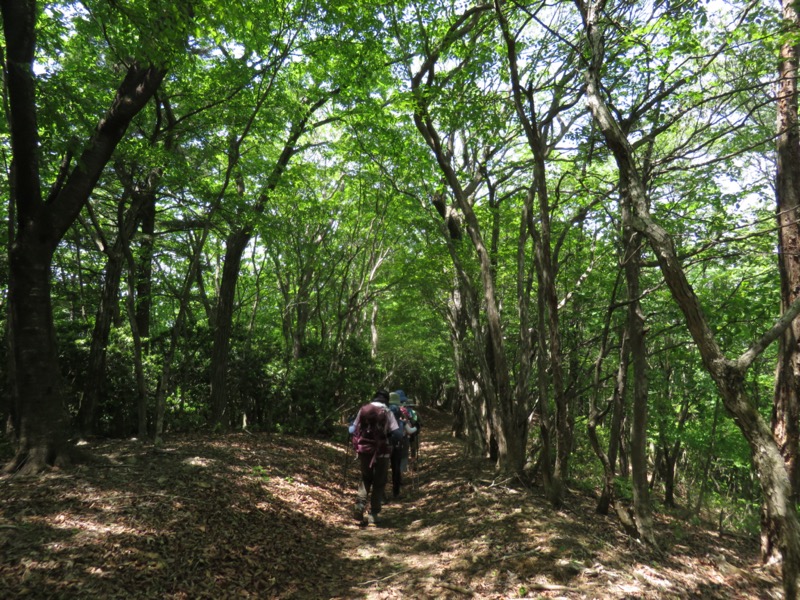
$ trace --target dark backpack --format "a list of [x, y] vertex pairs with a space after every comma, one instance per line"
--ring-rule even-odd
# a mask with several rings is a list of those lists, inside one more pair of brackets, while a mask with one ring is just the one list
[[[404, 425], [407, 419], [404, 415], [403, 410], [400, 406], [396, 405], [390, 404], [388, 408], [392, 413], [395, 417], [401, 432], [405, 433]], [[401, 435], [391, 444], [395, 447], [401, 447], [403, 444], [403, 436]]]
[[389, 449], [387, 438], [388, 419], [386, 410], [369, 402], [361, 408], [358, 419], [358, 424], [352, 438], [354, 448], [358, 454], [372, 454], [371, 466], [379, 455], [388, 453]]

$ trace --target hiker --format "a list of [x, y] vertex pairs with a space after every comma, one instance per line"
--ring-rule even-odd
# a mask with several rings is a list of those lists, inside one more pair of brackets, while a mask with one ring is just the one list
[[393, 414], [385, 404], [389, 399], [389, 392], [380, 389], [371, 402], [361, 407], [352, 426], [353, 444], [357, 452], [361, 469], [361, 477], [358, 490], [358, 498], [355, 508], [355, 517], [359, 522], [364, 523], [364, 510], [369, 499], [369, 511], [367, 515], [367, 524], [372, 527], [377, 524], [387, 478], [392, 444], [397, 440], [401, 440], [403, 434]]
[[[421, 428], [421, 421], [418, 413], [414, 407], [414, 402], [406, 396], [403, 390], [395, 390], [400, 398], [400, 404], [401, 418], [408, 424], [407, 431], [411, 459], [415, 459], [417, 455], [419, 447], [419, 432]], [[405, 464], [401, 466], [402, 473], [406, 471], [409, 452], [407, 452], [406, 457]]]
[[402, 401], [401, 390], [389, 394], [389, 407], [398, 422], [400, 428], [403, 433], [402, 437], [393, 445], [391, 455], [392, 484], [393, 498], [396, 499], [400, 497], [402, 481], [402, 474], [406, 472], [408, 466], [410, 439], [417, 431], [409, 422], [408, 414], [401, 405]]

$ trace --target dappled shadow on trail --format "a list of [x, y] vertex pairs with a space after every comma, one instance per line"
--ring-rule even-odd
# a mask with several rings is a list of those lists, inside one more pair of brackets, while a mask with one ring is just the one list
[[[528, 488], [517, 482], [497, 479], [489, 461], [465, 458], [461, 444], [450, 435], [448, 418], [429, 409], [422, 413], [426, 423], [416, 490], [399, 502], [389, 504], [384, 508], [385, 525], [374, 530], [348, 525], [350, 554], [360, 558], [351, 586], [361, 598], [511, 598], [528, 596], [542, 598], [759, 598], [780, 597], [777, 575], [757, 568], [755, 541], [724, 540], [725, 550], [719, 550], [719, 536], [665, 518], [658, 520], [659, 538], [666, 552], [657, 557], [623, 534], [613, 518], [594, 514], [594, 499], [573, 491], [561, 511], [550, 508], [539, 488]], [[726, 555], [721, 566], [719, 559], [720, 551]]]
[[334, 460], [340, 448], [328, 442], [286, 437], [240, 435], [171, 439], [162, 452], [137, 442], [107, 442], [94, 445], [93, 451], [108, 461], [69, 472], [54, 471], [41, 478], [7, 478], [0, 481], [0, 587], [6, 597], [59, 598], [319, 598], [350, 594], [337, 574], [350, 570], [352, 561], [340, 550], [342, 524], [330, 518], [330, 507], [338, 504], [338, 494], [331, 491], [324, 457]]
[[574, 598], [771, 598], [779, 589], [776, 573], [756, 568], [756, 541], [719, 536], [667, 517], [658, 517], [658, 536], [666, 553], [656, 558], [622, 533], [613, 518], [595, 515], [593, 499], [573, 491], [561, 511], [550, 508], [539, 490], [496, 478], [488, 461], [465, 458], [460, 441], [451, 438], [449, 417], [430, 409], [421, 409], [424, 425], [417, 475], [407, 478], [403, 499], [385, 505], [381, 528], [358, 527], [351, 515], [358, 475], [352, 450], [343, 442], [282, 435], [250, 434], [174, 436], [159, 450], [138, 441], [104, 441], [91, 444], [91, 449], [103, 462], [68, 471], [55, 470], [39, 478], [0, 478], [0, 588], [6, 597], [55, 598], [299, 598]]

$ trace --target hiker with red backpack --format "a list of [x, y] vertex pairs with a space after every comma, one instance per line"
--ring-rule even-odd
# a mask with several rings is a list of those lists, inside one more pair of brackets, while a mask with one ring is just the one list
[[387, 477], [392, 445], [404, 436], [394, 416], [385, 403], [389, 401], [389, 392], [380, 389], [371, 402], [361, 407], [353, 423], [352, 429], [353, 437], [353, 445], [358, 455], [361, 471], [361, 477], [358, 490], [358, 498], [355, 508], [355, 517], [359, 522], [364, 523], [364, 510], [369, 499], [369, 511], [367, 515], [367, 524], [371, 526], [377, 525], [378, 515], [381, 509]]

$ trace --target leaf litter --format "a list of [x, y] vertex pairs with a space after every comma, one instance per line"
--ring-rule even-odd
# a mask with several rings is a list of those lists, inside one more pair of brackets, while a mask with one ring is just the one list
[[778, 569], [759, 564], [757, 538], [723, 534], [693, 525], [676, 515], [656, 514], [656, 527], [663, 554], [655, 555], [621, 532], [614, 518], [595, 514], [593, 497], [572, 489], [562, 510], [551, 509], [539, 488], [497, 478], [489, 461], [465, 457], [460, 441], [450, 436], [450, 420], [444, 413], [423, 408], [422, 444], [415, 474], [406, 478], [401, 499], [385, 504], [380, 528], [361, 528], [351, 516], [359, 470], [354, 456], [344, 442], [278, 434], [172, 435], [160, 449], [134, 440], [98, 440], [88, 444], [99, 462], [67, 471], [53, 470], [38, 478], [6, 477], [0, 480], [0, 589], [7, 598], [161, 598], [174, 600], [235, 598], [384, 599], [414, 598], [715, 599], [761, 599], [782, 597]]

